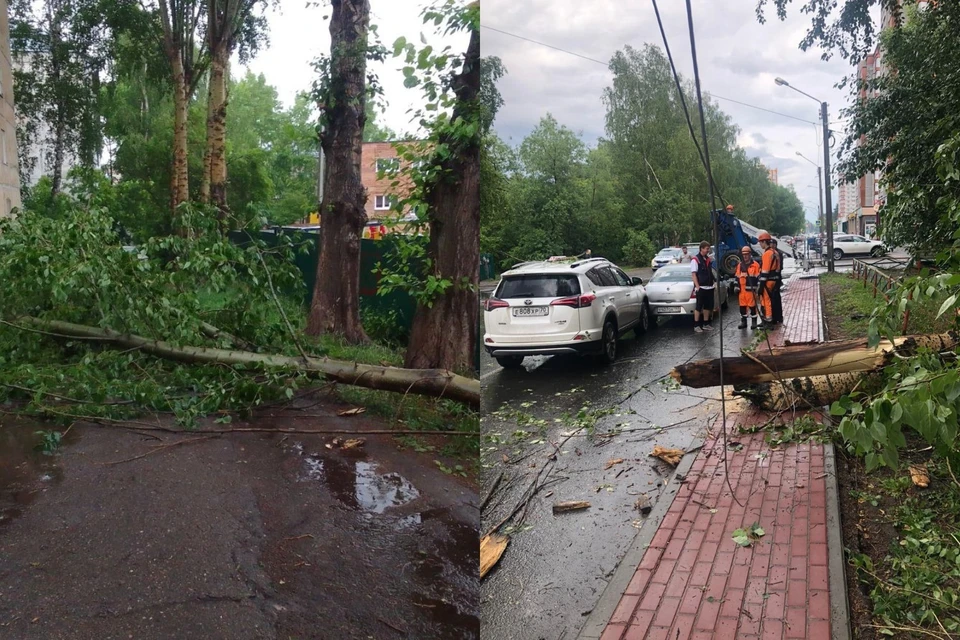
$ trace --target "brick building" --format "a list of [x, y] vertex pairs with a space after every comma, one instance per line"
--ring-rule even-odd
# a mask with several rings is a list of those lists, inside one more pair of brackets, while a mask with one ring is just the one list
[[768, 180], [775, 185], [779, 185], [778, 176], [778, 169], [767, 169], [768, 176]]
[[[402, 165], [392, 142], [365, 142], [362, 147], [361, 168], [361, 181], [367, 192], [367, 200], [365, 209], [369, 221], [363, 237], [376, 239], [382, 234], [388, 232], [391, 224], [397, 220], [398, 214], [393, 208], [395, 201], [409, 195], [410, 181], [399, 174]], [[315, 211], [295, 226], [309, 227], [320, 225], [319, 216]], [[393, 230], [404, 231], [405, 227], [393, 224]], [[411, 216], [410, 212], [405, 211], [399, 216], [406, 219]], [[394, 186], [396, 180], [399, 184]]]
[[13, 89], [13, 83], [9, 31], [7, 0], [0, 0], [0, 216], [9, 216], [13, 209], [21, 206], [20, 186]]

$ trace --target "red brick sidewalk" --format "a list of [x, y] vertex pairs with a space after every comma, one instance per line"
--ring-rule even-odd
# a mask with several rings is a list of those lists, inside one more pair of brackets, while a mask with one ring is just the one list
[[[661, 523], [603, 633], [602, 640], [765, 639], [794, 638], [828, 640], [831, 634], [827, 533], [826, 481], [824, 444], [805, 444], [774, 448], [765, 443], [765, 433], [739, 434], [736, 427], [765, 424], [770, 416], [750, 408], [727, 416], [727, 462], [724, 466], [724, 445], [720, 433], [722, 419], [717, 420]], [[818, 280], [794, 278], [784, 299], [785, 326], [771, 333], [773, 344], [818, 340], [821, 336]], [[733, 531], [757, 522], [766, 534], [749, 547], [740, 547], [732, 538]]]
[[788, 280], [783, 297], [784, 315], [784, 324], [771, 332], [770, 337], [773, 346], [796, 344], [806, 344], [823, 341], [820, 291], [818, 278], [808, 276], [802, 277], [798, 274], [793, 276]]

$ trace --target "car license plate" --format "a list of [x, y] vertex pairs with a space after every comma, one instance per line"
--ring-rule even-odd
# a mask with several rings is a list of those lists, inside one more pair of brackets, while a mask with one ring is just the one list
[[514, 307], [512, 312], [515, 317], [548, 316], [548, 306], [536, 306], [534, 307]]
[[663, 314], [680, 313], [680, 307], [657, 307], [655, 311], [659, 314]]

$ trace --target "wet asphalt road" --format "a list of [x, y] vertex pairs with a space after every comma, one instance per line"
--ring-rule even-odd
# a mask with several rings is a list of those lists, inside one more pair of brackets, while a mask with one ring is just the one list
[[[572, 431], [569, 413], [613, 409], [596, 423], [596, 434], [620, 428], [620, 434], [606, 440], [577, 436], [562, 445], [559, 460], [545, 487], [532, 501], [501, 562], [481, 585], [481, 615], [485, 637], [524, 640], [575, 638], [644, 520], [633, 504], [644, 493], [654, 502], [674, 470], [648, 456], [654, 445], [684, 448], [707, 426], [710, 416], [719, 411], [719, 401], [702, 399], [718, 396], [717, 390], [671, 389], [660, 382], [677, 363], [719, 356], [720, 333], [694, 334], [690, 318], [673, 318], [637, 339], [630, 332], [619, 344], [620, 354], [616, 364], [605, 368], [574, 357], [527, 358], [524, 371], [504, 371], [485, 353], [483, 365], [484, 496], [502, 472], [500, 486], [482, 516], [484, 532], [503, 519], [513, 508], [563, 435]], [[735, 329], [739, 319], [735, 306], [724, 312], [724, 353], [734, 356], [753, 340], [754, 332]], [[553, 516], [551, 506], [557, 500], [588, 500], [593, 505], [587, 510]], [[607, 461], [620, 458], [625, 460], [605, 471]], [[646, 386], [624, 403], [626, 395]]]

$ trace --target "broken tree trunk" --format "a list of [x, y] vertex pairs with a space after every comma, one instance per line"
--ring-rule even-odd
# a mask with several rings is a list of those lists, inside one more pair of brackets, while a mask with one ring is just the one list
[[340, 383], [382, 390], [445, 398], [480, 407], [480, 380], [463, 377], [448, 371], [433, 369], [408, 369], [369, 365], [312, 357], [305, 358], [214, 348], [172, 345], [166, 342], [133, 335], [125, 335], [111, 330], [60, 321], [44, 320], [32, 317], [21, 317], [19, 322], [44, 332], [70, 337], [79, 337], [96, 340], [127, 349], [135, 348], [159, 357], [191, 363], [206, 364], [248, 365], [255, 364], [322, 375], [326, 379]]
[[[958, 333], [951, 332], [946, 334], [907, 336], [896, 338], [892, 343], [888, 340], [881, 341], [877, 347], [869, 347], [866, 339], [858, 339], [827, 342], [810, 346], [805, 345], [775, 348], [770, 352], [756, 352], [733, 358], [725, 358], [723, 362], [725, 384], [751, 384], [784, 379], [870, 371], [884, 366], [893, 356], [894, 351], [901, 356], [910, 355], [923, 348], [937, 352], [952, 351], [958, 346]], [[720, 359], [712, 359], [678, 365], [670, 375], [682, 385], [694, 388], [706, 388], [720, 385]]]
[[870, 379], [870, 375], [865, 376], [862, 372], [847, 373], [787, 379], [780, 381], [768, 382], [746, 385], [735, 385], [733, 393], [738, 396], [744, 397], [760, 408], [769, 411], [786, 411], [795, 408], [803, 410], [813, 407], [817, 408], [831, 405], [842, 397], [851, 393]]

